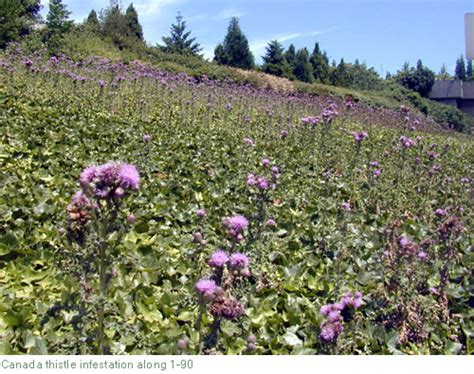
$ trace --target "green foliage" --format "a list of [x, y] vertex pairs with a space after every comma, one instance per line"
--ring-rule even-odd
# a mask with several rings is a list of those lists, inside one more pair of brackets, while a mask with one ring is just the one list
[[40, 0], [0, 0], [0, 49], [4, 49], [9, 42], [15, 41], [31, 32], [34, 26], [39, 20], [39, 12], [41, 8]]
[[319, 43], [315, 43], [313, 51], [310, 57], [310, 62], [313, 68], [313, 76], [317, 82], [326, 84], [330, 82], [330, 78], [329, 60], [325, 51], [324, 54], [320, 49]]
[[237, 18], [233, 17], [229, 24], [226, 36], [223, 43], [218, 45], [215, 50], [214, 60], [218, 63], [244, 69], [250, 69], [254, 67], [254, 57], [250, 50], [248, 40], [241, 30]]
[[437, 80], [448, 80], [452, 79], [451, 75], [449, 73], [446, 65], [444, 64], [443, 64], [440, 70], [440, 71], [436, 77]]
[[466, 72], [466, 68], [465, 61], [463, 55], [462, 55], [457, 59], [455, 67], [455, 73], [454, 78], [460, 80], [465, 81], [467, 77]]
[[290, 44], [290, 45], [285, 53], [285, 59], [290, 66], [294, 66], [296, 58], [296, 50], [294, 45], [292, 44]]
[[116, 46], [120, 49], [131, 48], [135, 45], [143, 45], [143, 36], [141, 31], [141, 27], [138, 21], [138, 17], [136, 12], [132, 5], [128, 7], [127, 12], [124, 14], [118, 5], [111, 4], [108, 8], [101, 12], [101, 29], [104, 36], [111, 39]]
[[407, 63], [404, 67], [403, 70], [398, 72], [395, 78], [400, 84], [407, 88], [417, 92], [423, 97], [428, 97], [434, 83], [435, 79], [435, 75], [433, 71], [426, 67], [424, 67], [421, 60], [418, 60], [416, 68], [409, 68]]
[[50, 0], [49, 5], [49, 11], [46, 18], [46, 29], [44, 35], [44, 39], [49, 49], [52, 54], [60, 54], [61, 45], [64, 34], [68, 32], [73, 25], [73, 21], [69, 20], [70, 13], [67, 9], [66, 5], [60, 0]]
[[176, 18], [176, 24], [171, 24], [171, 35], [167, 37], [163, 37], [163, 41], [165, 44], [163, 51], [171, 53], [175, 53], [187, 55], [197, 55], [203, 50], [197, 42], [195, 38], [190, 38], [191, 31], [186, 31], [186, 23], [183, 18], [179, 13]]
[[292, 78], [291, 68], [286, 59], [283, 47], [277, 40], [272, 40], [266, 48], [266, 54], [262, 58], [264, 62], [262, 69], [265, 73], [281, 77]]
[[292, 71], [293, 75], [299, 80], [305, 82], [313, 82], [313, 75], [312, 66], [309, 60], [309, 54], [308, 49], [304, 48], [300, 49], [296, 52], [294, 64], [292, 66], [293, 70]]
[[472, 64], [472, 60], [466, 60], [466, 66], [467, 64], [466, 71], [466, 79], [467, 81], [471, 81], [474, 80], [474, 77]]
[[[22, 63], [23, 58], [0, 56], [0, 159], [3, 165], [0, 193], [0, 352], [4, 354], [81, 354], [81, 347], [92, 345], [89, 334], [94, 323], [87, 311], [76, 308], [87, 294], [87, 284], [78, 284], [70, 269], [57, 259], [71, 259], [78, 252], [70, 251], [62, 231], [70, 198], [76, 189], [79, 172], [87, 165], [120, 159], [138, 165], [143, 177], [140, 195], [128, 200], [125, 214], [133, 212], [138, 220], [112, 253], [118, 265], [111, 271], [105, 335], [111, 354], [163, 354], [196, 353], [200, 331], [195, 325], [199, 315], [193, 283], [208, 269], [206, 262], [213, 250], [226, 246], [221, 218], [236, 213], [252, 215], [258, 210], [246, 187], [247, 174], [259, 168], [264, 157], [279, 165], [282, 171], [267, 214], [278, 222], [251, 253], [252, 278], [244, 290], [245, 315], [237, 322], [222, 323], [217, 350], [230, 355], [247, 353], [247, 336], [256, 335], [256, 354], [472, 354], [472, 236], [473, 214], [469, 184], [459, 184], [460, 178], [472, 176], [473, 138], [450, 132], [408, 130], [402, 118], [397, 127], [388, 127], [390, 111], [380, 108], [365, 112], [362, 105], [351, 113], [337, 97], [352, 93], [356, 98], [395, 104], [408, 90], [395, 85], [391, 97], [318, 84], [296, 83], [299, 89], [334, 95], [331, 99], [281, 95], [263, 91], [253, 92], [224, 84], [193, 84], [175, 77], [165, 84], [150, 77], [111, 82], [110, 73], [93, 72], [84, 48], [81, 63], [52, 67], [46, 58], [40, 63], [51, 68], [48, 72], [34, 73]], [[339, 299], [344, 292], [362, 290], [365, 303], [346, 321], [344, 330], [335, 344], [322, 344], [319, 338], [320, 307]], [[157, 49], [140, 51], [157, 63], [195, 72], [211, 69], [222, 75], [233, 70], [179, 55], [170, 56]], [[445, 257], [446, 245], [439, 240], [438, 226], [444, 221], [432, 213], [439, 207], [451, 209], [461, 220], [465, 229], [447, 243], [456, 256]], [[420, 243], [427, 238], [433, 239], [427, 262], [389, 256], [397, 247], [398, 234]], [[321, 114], [324, 102], [337, 102], [342, 115], [328, 128], [301, 126], [300, 117]], [[93, 45], [126, 57], [126, 62], [112, 61], [115, 66], [133, 67], [139, 51], [118, 50], [113, 44], [96, 38]], [[448, 277], [443, 297], [430, 293], [429, 288], [440, 286], [440, 270], [448, 263]], [[355, 146], [351, 131], [368, 131], [354, 164]], [[412, 149], [400, 148], [400, 136], [422, 137]], [[201, 247], [192, 242], [191, 235], [200, 226], [207, 243]], [[89, 79], [77, 82], [67, 75], [51, 72], [65, 68]], [[377, 160], [384, 173], [375, 180], [369, 161]], [[198, 221], [195, 210], [206, 207], [206, 221]], [[190, 340], [187, 348], [179, 351], [175, 343], [182, 338]], [[341, 211], [342, 202], [351, 202], [352, 211]], [[246, 136], [255, 140], [255, 146], [244, 145]], [[143, 134], [151, 135], [151, 142], [143, 144]], [[434, 165], [441, 166], [441, 172], [430, 173]], [[435, 161], [428, 155], [434, 143]], [[97, 80], [105, 78], [107, 83], [102, 89]], [[78, 49], [80, 35], [73, 33]], [[286, 137], [281, 136], [282, 129], [289, 131]], [[206, 328], [212, 322], [203, 318]]]
[[91, 10], [84, 24], [87, 28], [89, 28], [92, 32], [97, 33], [101, 31], [101, 27], [99, 19], [97, 14], [95, 10]]
[[142, 26], [140, 24], [138, 18], [138, 14], [134, 7], [132, 3], [131, 3], [127, 9], [125, 13], [125, 20], [127, 24], [128, 31], [131, 37], [137, 39], [144, 42]]

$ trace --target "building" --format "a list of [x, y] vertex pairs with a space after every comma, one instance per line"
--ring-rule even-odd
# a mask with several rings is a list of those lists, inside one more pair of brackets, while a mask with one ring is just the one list
[[430, 95], [430, 99], [442, 103], [455, 106], [462, 111], [467, 114], [474, 116], [474, 81], [466, 82], [459, 80], [439, 80], [435, 82]]

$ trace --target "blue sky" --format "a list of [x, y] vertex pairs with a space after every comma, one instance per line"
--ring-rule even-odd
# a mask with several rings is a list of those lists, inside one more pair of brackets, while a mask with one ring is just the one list
[[[251, 48], [259, 62], [269, 40], [277, 39], [286, 47], [292, 43], [298, 48], [307, 46], [311, 51], [316, 40], [331, 58], [337, 61], [343, 58], [350, 63], [357, 58], [384, 75], [388, 71], [394, 73], [407, 61], [413, 66], [420, 57], [427, 66], [438, 72], [444, 62], [451, 71], [460, 54], [465, 53], [464, 34], [464, 13], [474, 12], [474, 0], [285, 0], [134, 0], [133, 3], [138, 12], [147, 42], [151, 44], [161, 43], [161, 38], [169, 33], [169, 29], [178, 11], [182, 14], [192, 34], [203, 47], [205, 56], [212, 59], [214, 47], [224, 38], [229, 20], [232, 16], [238, 16], [242, 29], [249, 39]], [[82, 21], [93, 8], [97, 11], [109, 5], [109, 0], [64, 0], [76, 21]], [[47, 12], [47, 0], [42, 0], [44, 16]], [[127, 7], [131, 0], [121, 0], [123, 7]]]

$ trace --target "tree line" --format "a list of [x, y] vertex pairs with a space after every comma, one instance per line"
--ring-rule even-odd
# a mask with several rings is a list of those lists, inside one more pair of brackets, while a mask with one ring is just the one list
[[[238, 19], [234, 17], [230, 21], [224, 40], [215, 47], [213, 59], [216, 63], [244, 69], [257, 69], [276, 76], [311, 83], [315, 82], [365, 90], [375, 90], [381, 87], [383, 80], [375, 70], [356, 60], [352, 63], [346, 63], [343, 58], [337, 64], [334, 60], [330, 62], [326, 51], [316, 42], [311, 52], [306, 47], [298, 49], [292, 44], [285, 50], [282, 44], [277, 40], [270, 41], [266, 47], [261, 66], [257, 66], [247, 38], [240, 27]], [[124, 11], [119, 5], [117, 0], [111, 0], [109, 6], [98, 13], [93, 9], [82, 24], [76, 25], [69, 19], [70, 13], [62, 0], [50, 0], [46, 21], [42, 22], [39, 12], [41, 8], [40, 0], [0, 0], [0, 48], [5, 48], [8, 43], [17, 40], [35, 30], [41, 33], [42, 40], [53, 54], [60, 51], [62, 38], [75, 27], [108, 38], [120, 49], [136, 47], [137, 43], [146, 46], [142, 29], [136, 9], [131, 3]], [[436, 79], [448, 79], [473, 80], [472, 62], [461, 57], [456, 62], [455, 74], [452, 78], [444, 64], [438, 75], [418, 61], [416, 67], [410, 67], [407, 62], [395, 75], [387, 74], [384, 80], [392, 80], [427, 97]], [[163, 44], [156, 46], [164, 52], [203, 57], [201, 54], [202, 48], [188, 29], [183, 17], [178, 13], [176, 20], [171, 26], [170, 35], [162, 38]]]

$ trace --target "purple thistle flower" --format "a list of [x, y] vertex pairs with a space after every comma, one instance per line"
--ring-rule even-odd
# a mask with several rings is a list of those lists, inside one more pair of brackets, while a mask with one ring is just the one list
[[368, 164], [372, 167], [376, 167], [380, 164], [376, 161], [372, 161]]
[[254, 146], [255, 145], [253, 140], [250, 138], [244, 138], [244, 144], [251, 146]]
[[81, 187], [86, 188], [88, 188], [93, 181], [96, 177], [98, 171], [96, 166], [89, 166], [82, 172], [79, 179]]
[[143, 142], [147, 143], [148, 142], [151, 140], [151, 136], [149, 134], [145, 134], [144, 136], [143, 134]]
[[276, 221], [273, 219], [268, 219], [266, 223], [267, 226], [271, 226], [272, 227], [276, 226]]
[[226, 252], [222, 250], [218, 250], [212, 254], [209, 260], [208, 264], [213, 267], [219, 268], [224, 266], [229, 260], [229, 258]]
[[280, 171], [278, 167], [276, 166], [272, 166], [271, 169], [271, 173], [274, 175], [279, 174]]
[[249, 174], [247, 177], [247, 185], [250, 187], [252, 187], [256, 185], [257, 183], [256, 179], [254, 174]]
[[342, 318], [340, 312], [341, 311], [337, 311], [333, 310], [334, 311], [329, 312], [327, 316], [328, 320], [331, 322], [337, 322], [341, 320]]
[[429, 256], [426, 252], [422, 251], [420, 251], [417, 255], [420, 260], [424, 261], [428, 260]]
[[343, 210], [348, 211], [352, 210], [351, 209], [351, 206], [349, 202], [344, 202], [341, 206]]
[[196, 283], [195, 287], [198, 292], [199, 293], [204, 296], [210, 296], [214, 294], [218, 287], [217, 286], [215, 282], [215, 281], [208, 279], [201, 279]]
[[404, 248], [407, 247], [413, 243], [407, 238], [403, 236], [399, 239], [399, 242], [400, 246]]
[[127, 222], [130, 224], [132, 224], [136, 222], [136, 216], [134, 214], [130, 214], [127, 218]]
[[245, 254], [241, 253], [236, 253], [232, 255], [231, 254], [230, 262], [231, 268], [234, 269], [243, 269], [248, 267], [249, 261], [248, 257]]
[[125, 189], [129, 189], [137, 191], [139, 188], [140, 179], [138, 171], [134, 165], [126, 164], [122, 164], [119, 172], [118, 179], [121, 187]]
[[89, 199], [86, 194], [82, 191], [78, 191], [73, 195], [72, 200], [72, 204], [78, 207], [79, 208], [87, 208], [91, 206], [91, 203]]
[[377, 178], [380, 177], [380, 176], [382, 172], [380, 169], [377, 169], [373, 171], [373, 176]]
[[352, 132], [352, 134], [356, 142], [360, 142], [369, 136], [367, 132]]
[[261, 190], [265, 190], [269, 188], [269, 184], [267, 180], [263, 177], [259, 177], [261, 176], [257, 177], [257, 187]]
[[342, 333], [343, 329], [342, 323], [338, 321], [339, 322], [337, 322], [326, 321], [322, 323], [321, 328], [320, 337], [321, 341], [328, 343], [334, 342], [341, 333]]
[[237, 215], [237, 216], [230, 217], [226, 217], [223, 221], [224, 225], [229, 229], [234, 231], [236, 233], [240, 233], [244, 231], [248, 226], [248, 221], [245, 217], [241, 215]]
[[286, 138], [288, 135], [288, 131], [286, 130], [282, 130], [280, 133], [280, 137], [282, 138]]
[[448, 212], [444, 209], [439, 208], [437, 209], [436, 209], [434, 213], [437, 217], [441, 217], [446, 215], [447, 213]]
[[461, 183], [466, 184], [470, 182], [470, 179], [466, 177], [462, 177], [464, 178], [461, 178]]
[[202, 209], [198, 209], [196, 212], [197, 217], [202, 218], [204, 218], [206, 214], [206, 213], [205, 209], [201, 208]]
[[266, 167], [270, 165], [270, 160], [268, 159], [263, 159], [262, 162], [262, 166]]

